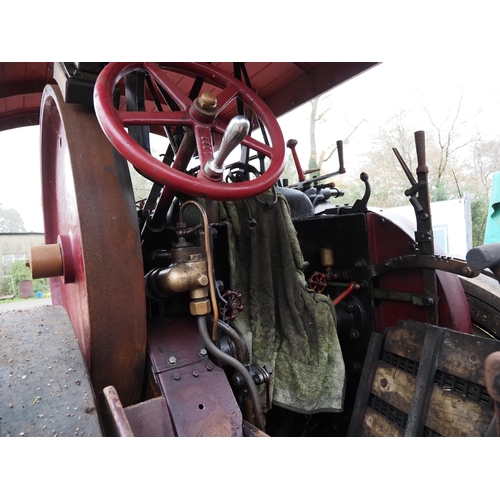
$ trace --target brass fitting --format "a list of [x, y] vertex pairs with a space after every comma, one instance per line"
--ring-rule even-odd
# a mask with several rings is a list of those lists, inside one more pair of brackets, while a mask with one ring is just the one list
[[29, 265], [33, 279], [54, 277], [63, 275], [63, 262], [60, 244], [56, 243], [57, 244], [52, 244], [37, 246], [33, 246], [29, 248]]
[[211, 312], [210, 301], [206, 298], [207, 299], [199, 300], [195, 300], [190, 302], [190, 312], [192, 315], [201, 316], [207, 314]]
[[330, 248], [321, 248], [320, 251], [320, 261], [322, 266], [325, 267], [333, 267], [334, 263], [334, 259], [333, 250]]
[[60, 276], [64, 284], [74, 283], [76, 278], [76, 267], [72, 239], [69, 235], [58, 235], [57, 239], [57, 243], [30, 247], [28, 267], [30, 267], [33, 279], [42, 278], [52, 278]]
[[[182, 262], [177, 264], [173, 264], [167, 268], [154, 270], [150, 273], [150, 277], [148, 281], [154, 292], [160, 292], [160, 294], [180, 293], [188, 291], [192, 292], [207, 286], [200, 283], [208, 283], [207, 268], [207, 264], [205, 260], [197, 260], [199, 261]], [[208, 296], [206, 292], [204, 296]]]
[[192, 315], [201, 315], [208, 314], [211, 310], [210, 302], [207, 297], [209, 296], [208, 287], [209, 282], [207, 261], [200, 258], [201, 254], [188, 254], [183, 256], [192, 260], [175, 263], [167, 268], [161, 269], [155, 269], [148, 274], [146, 281], [148, 293], [153, 297], [158, 298], [162, 298], [175, 293], [189, 292], [190, 298], [190, 311]]
[[216, 115], [217, 111], [217, 99], [212, 93], [208, 92], [204, 92], [202, 95], [193, 101], [193, 105], [196, 111], [202, 115], [212, 117]]

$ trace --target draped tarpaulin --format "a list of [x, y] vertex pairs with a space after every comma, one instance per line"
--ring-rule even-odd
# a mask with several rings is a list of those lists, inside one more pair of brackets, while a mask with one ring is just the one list
[[484, 240], [484, 244], [491, 243], [500, 243], [500, 172], [493, 173], [491, 193]]

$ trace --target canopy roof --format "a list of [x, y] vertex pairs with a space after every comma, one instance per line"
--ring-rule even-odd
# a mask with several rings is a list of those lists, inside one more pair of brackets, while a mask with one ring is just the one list
[[[305, 63], [283, 62], [274, 63], [266, 62], [261, 63], [253, 62], [244, 64], [252, 87], [265, 102], [276, 116], [280, 116], [302, 104], [352, 78], [377, 64], [370, 62], [313, 62]], [[35, 125], [39, 123], [39, 111], [42, 92], [46, 84], [54, 82], [54, 68], [57, 63], [47, 62], [9, 62], [0, 64], [0, 131], [24, 126]], [[229, 74], [234, 74], [233, 63], [211, 63]], [[178, 84], [182, 85], [182, 79]]]

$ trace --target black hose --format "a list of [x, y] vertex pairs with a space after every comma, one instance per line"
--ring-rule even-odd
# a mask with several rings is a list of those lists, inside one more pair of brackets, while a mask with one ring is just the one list
[[244, 366], [236, 359], [218, 349], [212, 341], [208, 332], [206, 316], [198, 316], [197, 321], [200, 334], [208, 351], [227, 365], [231, 366], [240, 373], [246, 383], [252, 399], [256, 423], [257, 427], [265, 433], [265, 421], [256, 385], [251, 376]]

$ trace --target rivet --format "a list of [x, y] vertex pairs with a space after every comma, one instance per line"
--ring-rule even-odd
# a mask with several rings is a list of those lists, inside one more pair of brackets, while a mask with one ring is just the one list
[[178, 373], [174, 373], [173, 377], [175, 381], [176, 380], [179, 380], [180, 378], [180, 374]]
[[196, 370], [195, 369], [192, 373], [193, 377], [196, 378], [199, 376], [199, 372]]
[[210, 363], [206, 365], [206, 367], [207, 371], [212, 371], [213, 367], [214, 366]]

